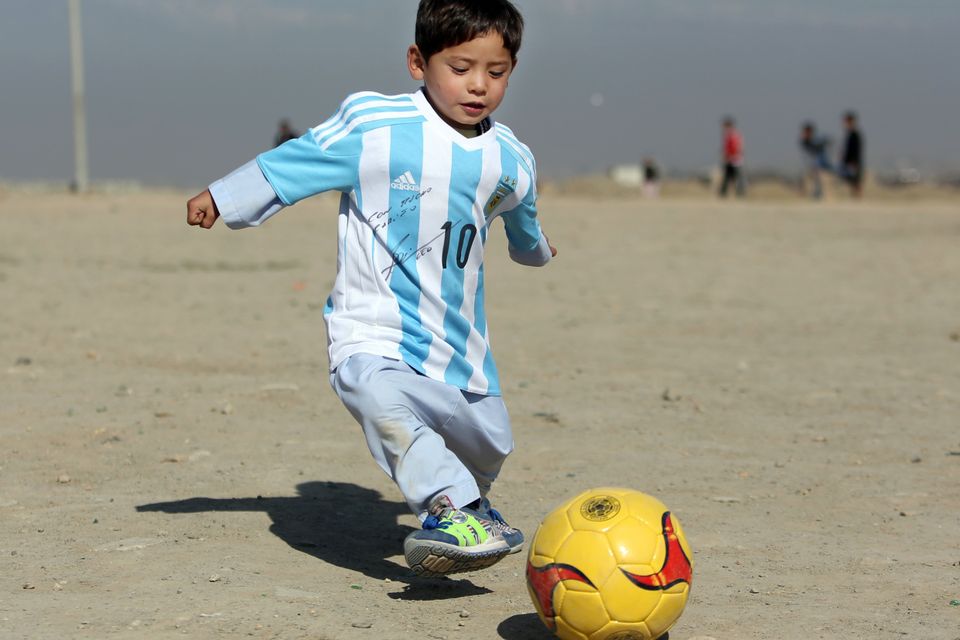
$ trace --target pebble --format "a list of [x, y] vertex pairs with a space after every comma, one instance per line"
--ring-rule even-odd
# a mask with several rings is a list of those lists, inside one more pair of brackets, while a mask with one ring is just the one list
[[208, 579], [208, 581], [212, 583], [221, 581], [222, 577], [217, 574], [213, 574], [215, 575], [211, 575]]
[[66, 484], [71, 482], [71, 477], [66, 474], [62, 474], [57, 477], [57, 482], [61, 484]]
[[355, 628], [364, 629], [368, 629], [373, 627], [371, 626], [373, 626], [371, 622], [367, 622], [363, 621], [365, 622], [354, 622], [351, 626]]
[[758, 594], [761, 592], [755, 588], [750, 588], [749, 591], [749, 593], [754, 594]]
[[460, 610], [459, 617], [462, 618], [468, 618], [470, 617], [470, 613], [466, 610], [462, 610], [461, 612]]

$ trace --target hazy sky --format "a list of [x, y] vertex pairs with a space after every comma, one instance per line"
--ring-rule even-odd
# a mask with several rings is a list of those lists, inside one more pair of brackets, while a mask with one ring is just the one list
[[[841, 111], [855, 107], [861, 114], [870, 166], [884, 169], [901, 160], [930, 169], [960, 168], [960, 0], [516, 0], [528, 22], [520, 63], [498, 116], [532, 147], [546, 176], [592, 171], [652, 154], [667, 168], [699, 169], [717, 161], [720, 117], [732, 113], [742, 125], [750, 167], [799, 168], [796, 134], [800, 120], [814, 119], [826, 133], [839, 137]], [[404, 69], [404, 51], [411, 42], [417, 0], [82, 0], [91, 178], [193, 186], [206, 184], [269, 146], [279, 117], [288, 116], [301, 130], [324, 121], [348, 93], [365, 89], [397, 94], [416, 88]], [[67, 180], [73, 175], [67, 0], [0, 0], [0, 180]]]

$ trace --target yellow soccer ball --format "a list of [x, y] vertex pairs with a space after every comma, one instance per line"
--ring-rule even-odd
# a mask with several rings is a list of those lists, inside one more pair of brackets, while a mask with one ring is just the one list
[[620, 488], [597, 488], [583, 492], [558, 507], [543, 519], [529, 547], [526, 577], [528, 590], [541, 621], [562, 640], [655, 640], [662, 637], [674, 624], [684, 610], [690, 591], [693, 568], [693, 557], [678, 520], [660, 500], [635, 490]]

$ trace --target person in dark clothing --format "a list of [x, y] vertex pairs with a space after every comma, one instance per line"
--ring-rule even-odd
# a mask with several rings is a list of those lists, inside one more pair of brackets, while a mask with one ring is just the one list
[[651, 198], [655, 198], [659, 195], [660, 181], [660, 172], [658, 166], [652, 158], [647, 157], [642, 160], [643, 176], [643, 192], [645, 197]]
[[862, 193], [862, 185], [864, 168], [863, 163], [863, 138], [858, 126], [857, 113], [849, 111], [842, 116], [846, 135], [839, 162], [838, 172], [841, 178], [849, 184], [853, 196], [859, 198]]
[[289, 119], [285, 118], [280, 120], [277, 132], [274, 139], [274, 147], [280, 146], [280, 145], [289, 140], [295, 139], [300, 136], [299, 132], [293, 129]]

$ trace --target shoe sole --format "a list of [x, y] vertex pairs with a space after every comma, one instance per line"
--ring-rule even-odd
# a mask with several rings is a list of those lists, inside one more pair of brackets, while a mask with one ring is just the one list
[[405, 547], [405, 558], [409, 567], [420, 577], [440, 577], [452, 574], [469, 572], [484, 569], [497, 563], [508, 555], [521, 551], [522, 546], [502, 548], [480, 552], [466, 552], [459, 548], [432, 541], [418, 541]]

